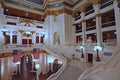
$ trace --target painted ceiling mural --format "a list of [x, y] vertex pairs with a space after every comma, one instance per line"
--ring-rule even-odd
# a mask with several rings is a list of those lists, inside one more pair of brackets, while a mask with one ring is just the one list
[[43, 5], [44, 0], [25, 0], [36, 4]]

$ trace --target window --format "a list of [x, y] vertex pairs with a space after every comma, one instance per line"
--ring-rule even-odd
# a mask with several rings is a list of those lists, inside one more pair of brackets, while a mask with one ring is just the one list
[[10, 44], [10, 35], [7, 35], [6, 38], [6, 43], [9, 44]]
[[12, 43], [15, 44], [17, 44], [17, 35], [13, 35], [12, 39]]
[[39, 36], [36, 36], [36, 43], [39, 43]]

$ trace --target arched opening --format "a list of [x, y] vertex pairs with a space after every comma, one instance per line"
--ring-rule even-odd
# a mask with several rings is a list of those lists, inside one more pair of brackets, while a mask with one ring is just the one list
[[32, 33], [28, 33], [24, 32], [22, 34], [22, 44], [32, 44]]

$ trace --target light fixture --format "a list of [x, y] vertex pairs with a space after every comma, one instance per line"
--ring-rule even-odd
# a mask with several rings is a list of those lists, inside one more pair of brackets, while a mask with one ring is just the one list
[[102, 51], [102, 47], [100, 46], [95, 46], [94, 49], [95, 52], [96, 50], [96, 61], [101, 61], [99, 55], [99, 51]]
[[28, 14], [29, 13], [26, 13], [26, 17]]
[[36, 64], [35, 67], [37, 70], [37, 77], [36, 75], [37, 78], [35, 79], [39, 80], [39, 72], [40, 64]]
[[97, 49], [100, 51], [102, 51], [102, 47], [100, 46], [95, 46], [94, 49], [94, 51], [97, 51]]
[[83, 49], [84, 51], [84, 46], [80, 46], [81, 54], [81, 58], [84, 58], [84, 54]]
[[24, 32], [27, 34], [31, 34], [31, 32], [29, 31]]
[[3, 32], [9, 32], [9, 30], [5, 28], [7, 27], [4, 26], [1, 30]]
[[37, 70], [40, 68], [40, 64], [36, 64], [35, 67]]
[[5, 10], [8, 11], [8, 9]]

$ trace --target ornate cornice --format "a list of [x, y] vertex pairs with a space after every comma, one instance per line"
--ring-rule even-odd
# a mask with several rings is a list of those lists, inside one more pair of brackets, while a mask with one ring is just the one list
[[48, 10], [46, 11], [44, 16], [46, 17], [48, 15], [55, 15], [56, 16], [60, 14], [66, 13], [72, 15], [72, 10], [70, 10], [66, 8], [60, 8], [62, 9], [54, 10]]

